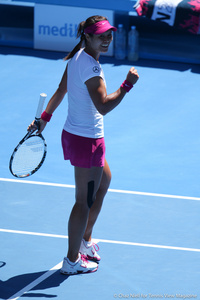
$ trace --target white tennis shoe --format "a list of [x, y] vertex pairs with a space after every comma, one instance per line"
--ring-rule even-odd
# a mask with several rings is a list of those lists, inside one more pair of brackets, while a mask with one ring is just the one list
[[99, 246], [96, 244], [92, 242], [87, 242], [83, 239], [81, 243], [80, 249], [79, 251], [87, 260], [94, 261], [94, 262], [99, 263], [101, 259], [100, 257], [97, 253], [99, 250]]
[[86, 260], [84, 256], [82, 256], [79, 252], [79, 257], [75, 263], [71, 262], [66, 256], [63, 261], [63, 265], [60, 271], [60, 273], [64, 274], [65, 275], [70, 275], [86, 273], [91, 273], [97, 271], [98, 267], [98, 264], [94, 262], [90, 262]]

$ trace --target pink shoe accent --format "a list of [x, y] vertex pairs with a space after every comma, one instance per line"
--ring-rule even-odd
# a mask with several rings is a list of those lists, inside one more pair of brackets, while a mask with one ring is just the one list
[[95, 243], [91, 243], [90, 246], [87, 246], [85, 242], [85, 240], [83, 240], [83, 243], [86, 249], [90, 249], [91, 247], [91, 253], [93, 256], [90, 255], [86, 253], [85, 252], [84, 257], [88, 260], [93, 261], [97, 263], [99, 263], [101, 259], [99, 256], [95, 256], [95, 253], [99, 251], [99, 246]]

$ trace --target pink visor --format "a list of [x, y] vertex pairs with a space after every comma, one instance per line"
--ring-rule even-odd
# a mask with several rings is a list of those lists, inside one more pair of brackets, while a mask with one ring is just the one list
[[84, 30], [84, 33], [91, 34], [93, 34], [98, 35], [103, 33], [111, 29], [113, 31], [117, 31], [117, 28], [110, 25], [110, 23], [106, 20], [102, 20], [104, 21], [100, 21], [88, 27]]

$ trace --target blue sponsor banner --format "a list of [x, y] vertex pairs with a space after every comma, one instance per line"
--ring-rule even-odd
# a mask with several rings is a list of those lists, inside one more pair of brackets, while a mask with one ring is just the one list
[[[57, 6], [51, 5], [35, 4], [34, 21], [34, 49], [40, 49], [56, 51], [70, 52], [75, 46], [79, 42], [76, 38], [77, 30], [79, 23], [84, 20], [93, 15], [102, 15], [108, 18], [110, 23], [113, 25], [114, 21], [114, 12], [110, 10], [104, 10], [85, 8], [75, 7]], [[108, 52], [103, 55], [113, 56], [113, 43], [111, 43]]]

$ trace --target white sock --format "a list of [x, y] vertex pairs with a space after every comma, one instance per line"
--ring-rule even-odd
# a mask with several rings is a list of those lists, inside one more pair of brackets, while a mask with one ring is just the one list
[[92, 242], [90, 241], [85, 241], [84, 239], [84, 244], [85, 242], [86, 247], [88, 247], [92, 246]]
[[80, 257], [80, 253], [78, 254], [78, 258], [75, 262], [71, 262], [67, 257], [68, 262], [72, 265], [74, 265], [79, 261]]

